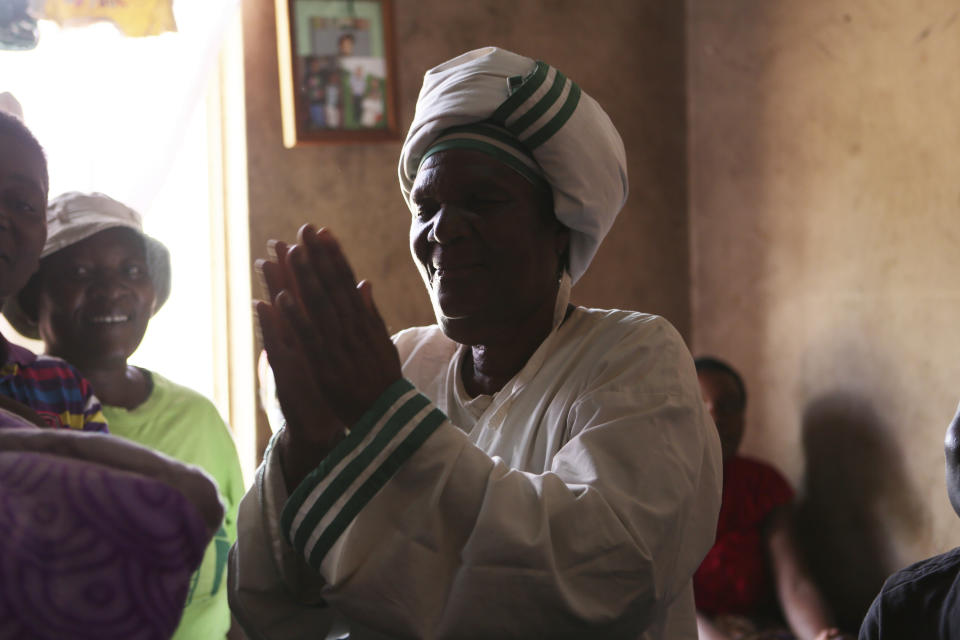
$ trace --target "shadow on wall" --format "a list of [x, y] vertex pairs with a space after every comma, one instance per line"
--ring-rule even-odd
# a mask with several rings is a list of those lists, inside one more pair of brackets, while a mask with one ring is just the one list
[[798, 532], [813, 574], [834, 611], [841, 628], [856, 631], [873, 599], [890, 573], [897, 569], [893, 537], [901, 532], [917, 533], [924, 525], [926, 515], [904, 468], [903, 455], [890, 435], [893, 426], [884, 423], [867, 400], [852, 394], [838, 392], [819, 397], [808, 404], [803, 416], [802, 437], [806, 468], [801, 501], [798, 507]]

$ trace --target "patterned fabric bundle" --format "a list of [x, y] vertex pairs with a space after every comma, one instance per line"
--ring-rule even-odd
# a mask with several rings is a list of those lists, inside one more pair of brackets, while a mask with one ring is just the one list
[[169, 638], [178, 624], [191, 577], [224, 514], [214, 486], [202, 472], [118, 438], [103, 434], [43, 429], [21, 423], [9, 412], [0, 416], [0, 533], [4, 542], [0, 547], [0, 638], [147, 640]]
[[410, 192], [421, 163], [433, 153], [451, 148], [475, 149], [499, 159], [530, 179], [544, 178], [553, 191], [555, 216], [571, 230], [569, 271], [574, 283], [585, 271], [626, 200], [628, 189], [625, 151], [620, 136], [600, 105], [554, 67], [495, 47], [471, 51], [426, 72], [413, 121], [403, 147], [398, 170], [402, 193], [412, 211]]

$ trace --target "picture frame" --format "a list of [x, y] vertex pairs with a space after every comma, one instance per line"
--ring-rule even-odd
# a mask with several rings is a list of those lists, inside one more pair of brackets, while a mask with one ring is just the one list
[[341, 144], [395, 141], [400, 139], [397, 118], [396, 73], [394, 49], [392, 0], [275, 0], [277, 18], [278, 52], [283, 142], [287, 148], [315, 144]]

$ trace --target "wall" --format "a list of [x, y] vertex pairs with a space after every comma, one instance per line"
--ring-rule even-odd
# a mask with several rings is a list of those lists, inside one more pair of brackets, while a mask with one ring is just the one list
[[960, 180], [960, 77], [960, 5], [954, 0], [927, 0], [919, 2], [847, 1], [690, 0], [687, 5], [692, 306], [695, 351], [723, 356], [742, 370], [752, 395], [744, 451], [775, 462], [802, 492], [801, 525], [816, 570], [848, 628], [854, 628], [887, 573], [910, 562], [960, 544], [960, 526], [947, 501], [943, 477], [942, 436], [958, 400], [960, 291]]
[[[630, 199], [590, 270], [573, 291], [574, 302], [593, 306], [641, 309], [666, 316], [686, 335], [690, 331], [688, 240], [686, 214], [686, 158], [683, 3], [629, 0], [606, 0], [601, 4], [570, 0], [529, 1], [493, 0], [466, 2], [443, 0], [395, 0], [400, 117], [404, 131], [411, 119], [424, 70], [469, 49], [494, 44], [549, 62], [574, 79], [606, 108], [625, 140], [632, 186]], [[248, 1], [243, 5], [248, 128], [251, 248], [253, 256], [264, 256], [268, 238], [292, 239], [298, 226], [306, 221], [331, 227], [344, 243], [358, 276], [371, 280], [379, 307], [392, 331], [433, 321], [427, 295], [408, 254], [407, 231], [409, 215], [400, 196], [395, 170], [401, 143], [284, 149], [281, 142], [274, 7], [270, 0]]]

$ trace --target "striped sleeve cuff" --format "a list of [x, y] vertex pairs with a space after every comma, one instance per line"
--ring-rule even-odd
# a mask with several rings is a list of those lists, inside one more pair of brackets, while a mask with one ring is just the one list
[[447, 417], [406, 380], [402, 378], [390, 386], [361, 418], [350, 433], [294, 491], [283, 508], [281, 520], [284, 535], [313, 568], [318, 570], [328, 551], [361, 510]]

